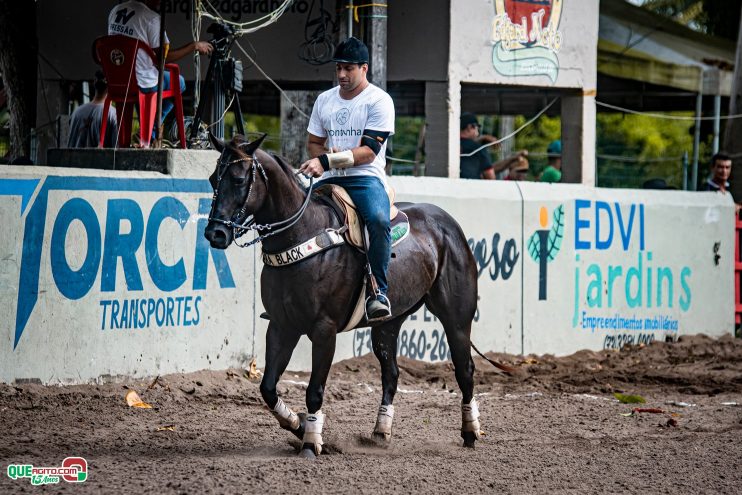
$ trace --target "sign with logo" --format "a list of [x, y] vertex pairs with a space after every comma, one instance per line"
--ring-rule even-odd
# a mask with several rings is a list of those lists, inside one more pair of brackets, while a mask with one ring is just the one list
[[[549, 226], [547, 206], [539, 206], [536, 214], [528, 214], [535, 207], [526, 204], [524, 225], [532, 225], [538, 218], [538, 228], [526, 227], [530, 260], [526, 277], [529, 288], [523, 306], [528, 308], [524, 333], [539, 332], [533, 325], [546, 325], [571, 328], [572, 332], [560, 333], [558, 348], [569, 348], [570, 338], [582, 343], [581, 348], [619, 348], [626, 344], [646, 344], [658, 340], [675, 339], [682, 333], [710, 332], [711, 328], [731, 330], [732, 306], [731, 289], [726, 287], [732, 274], [712, 262], [716, 244], [732, 244], [732, 214], [725, 222], [720, 209], [689, 205], [679, 214], [676, 208], [659, 204], [656, 195], [616, 192], [610, 200], [594, 195], [582, 195], [551, 207], [551, 221]], [[539, 352], [556, 352], [547, 348], [558, 339], [547, 336], [545, 341], [531, 340]]]
[[556, 81], [560, 66], [558, 56], [564, 42], [564, 34], [559, 28], [562, 11], [562, 0], [495, 0], [496, 13], [492, 28], [492, 63], [496, 71], [505, 76], [547, 76], [553, 85]]
[[[3, 221], [11, 233], [0, 244], [4, 260], [0, 298], [7, 314], [0, 330], [10, 338], [0, 340], [1, 380], [13, 374], [30, 378], [63, 377], [74, 367], [80, 375], [97, 376], [94, 369], [119, 373], [126, 369], [136, 373], [143, 362], [159, 362], [164, 370], [197, 369], [221, 360], [228, 367], [228, 358], [245, 359], [245, 348], [228, 348], [224, 341], [247, 342], [247, 338], [235, 338], [230, 333], [252, 334], [238, 308], [253, 307], [252, 261], [236, 264], [235, 258], [247, 259], [248, 252], [213, 250], [203, 235], [211, 202], [211, 187], [206, 179], [46, 176], [35, 178], [0, 178], [0, 199], [3, 203]], [[39, 345], [60, 346], [69, 359], [58, 362], [37, 360]], [[170, 346], [159, 349], [157, 342], [187, 342], [186, 347]], [[197, 344], [209, 342], [220, 345], [199, 348]], [[85, 355], [79, 362], [69, 358]]]
[[88, 465], [86, 460], [81, 457], [67, 457], [62, 461], [61, 466], [51, 467], [42, 467], [29, 464], [9, 464], [7, 468], [7, 476], [14, 480], [28, 478], [33, 486], [49, 484], [57, 484], [61, 481], [72, 483], [84, 483], [88, 478]]

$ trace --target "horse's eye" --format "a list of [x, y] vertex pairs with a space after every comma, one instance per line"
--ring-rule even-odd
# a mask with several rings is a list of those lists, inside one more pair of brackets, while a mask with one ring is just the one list
[[247, 180], [247, 178], [245, 177], [233, 177], [233, 181], [236, 186], [243, 186], [246, 184]]

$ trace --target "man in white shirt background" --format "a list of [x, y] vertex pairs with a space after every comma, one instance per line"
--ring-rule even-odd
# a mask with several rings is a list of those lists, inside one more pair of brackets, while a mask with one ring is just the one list
[[[108, 35], [123, 35], [138, 39], [144, 42], [160, 56], [164, 52], [160, 49], [160, 0], [129, 0], [114, 7], [111, 11], [108, 18]], [[146, 93], [157, 92], [158, 70], [149, 56], [140, 51], [137, 56], [136, 71], [140, 91]], [[165, 61], [169, 63], [177, 61], [192, 53], [210, 54], [214, 48], [210, 43], [202, 41], [194, 41], [173, 50], [169, 50], [169, 40], [165, 32]], [[162, 113], [163, 120], [173, 107], [173, 102], [169, 99], [163, 100]], [[170, 88], [171, 81], [167, 70], [164, 74], [163, 88], [166, 90]], [[182, 75], [179, 81], [181, 92], [185, 91], [185, 82]]]

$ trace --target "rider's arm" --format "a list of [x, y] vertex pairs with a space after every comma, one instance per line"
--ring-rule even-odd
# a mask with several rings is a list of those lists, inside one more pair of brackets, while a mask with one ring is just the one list
[[315, 158], [322, 154], [327, 152], [326, 144], [327, 140], [327, 137], [320, 137], [313, 134], [309, 133], [307, 144], [307, 149], [311, 158]]

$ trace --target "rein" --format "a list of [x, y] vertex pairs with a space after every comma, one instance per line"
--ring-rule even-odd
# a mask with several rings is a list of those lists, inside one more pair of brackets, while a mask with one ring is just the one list
[[[229, 165], [246, 161], [249, 158], [240, 158], [226, 162], [219, 159], [217, 163], [217, 169], [222, 166], [224, 167], [221, 173], [217, 175], [217, 182], [212, 199], [212, 205], [208, 220], [221, 224], [232, 230], [235, 244], [239, 247], [248, 247], [262, 241], [267, 238], [280, 233], [292, 227], [300, 220], [309, 204], [314, 181], [314, 177], [311, 177], [305, 200], [297, 212], [287, 219], [267, 224], [256, 224], [254, 218], [247, 216], [241, 224], [238, 220], [245, 214], [252, 191], [257, 179], [257, 171], [259, 170], [262, 177], [266, 184], [266, 191], [269, 186], [268, 177], [262, 165], [253, 154], [251, 158], [251, 171], [252, 175], [246, 198], [240, 210], [231, 218], [235, 220], [223, 220], [215, 217], [214, 213], [220, 182]], [[242, 244], [237, 243], [237, 239], [249, 231], [269, 231], [268, 233], [261, 235], [249, 242]]]

